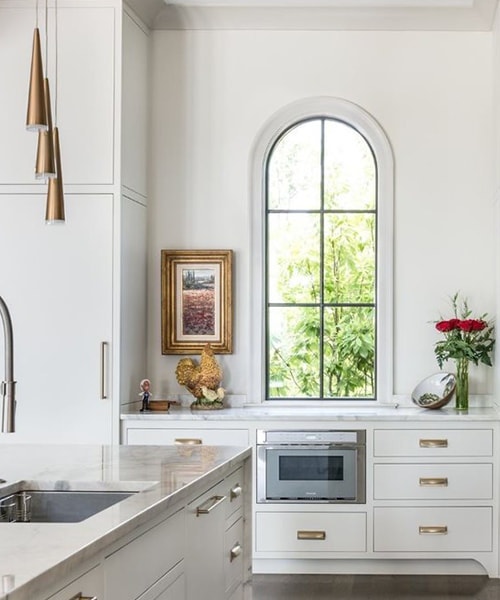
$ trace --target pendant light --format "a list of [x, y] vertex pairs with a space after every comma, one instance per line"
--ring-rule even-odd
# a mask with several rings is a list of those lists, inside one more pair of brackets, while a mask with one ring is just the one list
[[56, 176], [49, 179], [48, 188], [45, 220], [48, 225], [65, 223], [64, 195], [59, 134], [57, 123], [58, 82], [58, 24], [57, 20], [58, 16], [57, 4], [57, 0], [55, 0], [55, 91], [54, 114], [54, 127], [52, 133], [53, 150]]
[[[53, 146], [52, 125], [51, 104], [49, 83], [48, 76], [43, 81], [44, 96], [47, 130], [38, 132], [38, 143], [35, 170], [35, 179], [46, 179], [55, 177], [56, 175]], [[47, 76], [49, 71], [48, 52], [48, 0], [45, 0], [45, 66]]]
[[29, 90], [26, 123], [26, 127], [28, 131], [32, 131], [47, 130], [47, 125], [43, 84], [43, 71], [39, 32], [38, 25], [38, 0], [36, 1], [36, 20], [33, 38]]

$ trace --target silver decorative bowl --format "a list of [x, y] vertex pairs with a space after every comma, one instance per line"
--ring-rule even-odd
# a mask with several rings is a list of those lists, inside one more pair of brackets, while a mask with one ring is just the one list
[[456, 379], [454, 373], [439, 372], [427, 377], [418, 384], [413, 391], [411, 396], [414, 403], [421, 408], [434, 409], [438, 409], [446, 405], [451, 399], [455, 390], [456, 384]]

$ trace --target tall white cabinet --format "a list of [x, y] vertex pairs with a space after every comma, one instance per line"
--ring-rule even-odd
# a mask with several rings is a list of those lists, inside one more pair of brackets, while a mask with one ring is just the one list
[[[58, 42], [56, 78], [54, 3], [49, 0], [48, 54], [46, 58], [44, 3], [40, 3], [38, 21], [53, 100], [57, 97], [57, 122], [60, 132], [66, 208], [66, 225], [49, 227], [44, 224], [46, 185], [35, 181], [33, 175], [37, 136], [24, 128], [33, 30], [35, 23], [35, 4], [29, 0], [0, 0], [0, 76], [3, 82], [0, 103], [0, 292], [11, 312], [14, 334], [14, 373], [17, 384], [16, 433], [0, 435], [0, 442], [50, 442], [105, 443], [118, 442], [120, 402], [127, 403], [137, 395], [139, 380], [145, 377], [146, 287], [146, 171], [148, 59], [148, 32], [139, 19], [118, 0], [103, 3], [86, 0], [58, 0]], [[3, 364], [3, 340], [0, 333], [0, 369]]]

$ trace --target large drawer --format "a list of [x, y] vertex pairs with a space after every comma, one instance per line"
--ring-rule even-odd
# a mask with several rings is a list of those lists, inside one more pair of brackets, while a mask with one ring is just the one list
[[492, 456], [493, 450], [493, 431], [489, 429], [466, 429], [462, 430], [444, 429], [432, 429], [392, 430], [379, 429], [374, 431], [374, 456], [381, 457], [420, 457], [424, 458], [433, 457], [467, 457]]
[[249, 434], [248, 429], [181, 429], [147, 428], [142, 427], [140, 428], [128, 428], [126, 435], [126, 443], [130, 445], [144, 444], [145, 445], [169, 445], [179, 443], [187, 443], [213, 445], [249, 446]]
[[366, 552], [366, 513], [346, 513], [304, 512], [256, 512], [256, 550], [266, 552]]
[[380, 507], [374, 509], [374, 550], [378, 552], [488, 552], [492, 550], [492, 507], [410, 507], [400, 508]]
[[[135, 600], [145, 590], [158, 580], [185, 557], [185, 512], [181, 510], [141, 535], [106, 558], [104, 565], [104, 572], [107, 597], [114, 599], [127, 600]], [[144, 557], [139, 562], [137, 557]]]
[[430, 464], [374, 464], [374, 500], [404, 500], [419, 499], [423, 500], [476, 499], [491, 499], [493, 495], [493, 465], [488, 463], [474, 464], [450, 464], [442, 463]]

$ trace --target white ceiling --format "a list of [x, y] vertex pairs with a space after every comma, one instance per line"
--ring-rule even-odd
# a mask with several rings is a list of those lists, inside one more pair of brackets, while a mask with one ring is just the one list
[[491, 29], [494, 18], [498, 0], [125, 0], [150, 28], [157, 29], [262, 29], [363, 30], [457, 30], [486, 31]]

